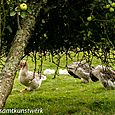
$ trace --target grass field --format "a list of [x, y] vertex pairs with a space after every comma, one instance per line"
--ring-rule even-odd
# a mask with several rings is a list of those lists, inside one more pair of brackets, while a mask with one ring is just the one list
[[[115, 115], [115, 91], [113, 90], [107, 90], [102, 86], [100, 82], [95, 82], [95, 83], [91, 81], [87, 84], [83, 84], [79, 79], [76, 79], [69, 75], [60, 75], [53, 79], [53, 75], [49, 75], [47, 76], [47, 80], [43, 82], [40, 88], [35, 91], [31, 92], [20, 93], [20, 90], [24, 89], [24, 85], [23, 87], [19, 82], [17, 78], [18, 76], [18, 72], [14, 82], [14, 86], [11, 94], [8, 99], [6, 104], [5, 109], [10, 109], [8, 108], [15, 109], [42, 109], [42, 113], [40, 114], [47, 115]], [[56, 65], [53, 64], [48, 62], [48, 60], [44, 62], [43, 66], [43, 70], [47, 68], [54, 69], [56, 69]], [[30, 70], [34, 70], [34, 65], [31, 61], [31, 59], [28, 60], [29, 64], [29, 68]], [[98, 61], [94, 61], [94, 65], [96, 65], [100, 62]], [[61, 64], [63, 65], [64, 60], [62, 60]], [[29, 115], [28, 112], [27, 115]]]

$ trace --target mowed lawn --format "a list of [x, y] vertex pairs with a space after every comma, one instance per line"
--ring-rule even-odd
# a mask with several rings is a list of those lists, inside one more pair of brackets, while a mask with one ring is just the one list
[[[6, 103], [5, 109], [10, 109], [8, 108], [15, 109], [42, 109], [42, 113], [39, 114], [48, 115], [115, 115], [115, 90], [106, 90], [99, 81], [97, 82], [93, 82], [91, 81], [87, 84], [81, 83], [80, 79], [76, 79], [69, 75], [60, 75], [53, 79], [54, 75], [48, 75], [46, 81], [43, 81], [41, 87], [35, 91], [29, 92], [25, 92], [21, 93], [20, 90], [24, 89], [24, 86], [21, 85], [18, 80], [18, 71], [14, 82], [14, 86], [12, 92], [9, 97]], [[43, 71], [47, 68], [54, 69], [56, 70], [56, 65], [46, 60], [43, 65]], [[29, 64], [29, 70], [34, 70], [34, 64], [30, 59], [28, 60]], [[94, 65], [98, 65], [99, 61], [94, 61]], [[65, 61], [61, 61], [62, 65], [64, 65], [63, 62]], [[39, 61], [37, 64], [39, 65]], [[27, 115], [29, 115], [28, 112]]]

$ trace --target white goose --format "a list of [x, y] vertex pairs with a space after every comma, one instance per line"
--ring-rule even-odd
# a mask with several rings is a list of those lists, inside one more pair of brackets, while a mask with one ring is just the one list
[[31, 91], [32, 90], [36, 89], [40, 87], [43, 80], [46, 80], [46, 76], [36, 73], [32, 72], [33, 71], [28, 71], [28, 65], [26, 61], [25, 60], [21, 60], [20, 65], [20, 70], [18, 80], [19, 78], [20, 83], [27, 87], [27, 90]]

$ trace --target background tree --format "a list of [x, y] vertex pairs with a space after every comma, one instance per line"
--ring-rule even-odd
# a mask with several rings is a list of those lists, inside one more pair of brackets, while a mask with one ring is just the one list
[[[114, 29], [115, 22], [114, 17], [115, 17], [114, 10], [115, 6], [114, 1], [108, 0], [83, 0], [79, 1], [73, 0], [43, 0], [39, 1], [35, 0], [31, 1], [32, 0], [19, 0], [19, 2], [11, 0], [5, 1], [1, 0], [0, 19], [0, 25], [1, 23], [0, 29], [1, 33], [0, 36], [1, 40], [0, 51], [0, 60], [1, 66], [3, 63], [3, 57], [7, 57], [6, 58], [5, 64], [0, 74], [0, 108], [3, 108], [6, 100], [11, 91], [13, 85], [13, 81], [20, 61], [25, 55], [29, 55], [30, 52], [34, 52], [35, 54], [38, 52], [42, 54], [46, 55], [46, 52], [50, 53], [54, 57], [58, 54], [58, 61], [57, 65], [59, 65], [60, 53], [66, 54], [66, 57], [70, 58], [70, 52], [68, 51], [75, 52], [77, 55], [79, 52], [83, 52], [83, 58], [89, 62], [91, 62], [93, 57], [95, 56], [100, 59], [103, 63], [110, 64], [114, 63], [114, 48], [115, 44], [114, 35], [115, 34]], [[23, 3], [27, 4], [27, 9], [23, 10], [19, 5]]]

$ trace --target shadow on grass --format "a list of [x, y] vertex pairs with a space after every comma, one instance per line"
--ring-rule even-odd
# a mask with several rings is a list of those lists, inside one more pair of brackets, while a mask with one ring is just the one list
[[95, 112], [99, 111], [100, 113], [100, 111], [109, 113], [110, 112], [115, 113], [115, 108], [114, 110], [115, 106], [115, 100], [111, 101], [100, 100], [96, 100], [94, 101], [88, 105], [88, 106], [91, 111], [95, 111]]

